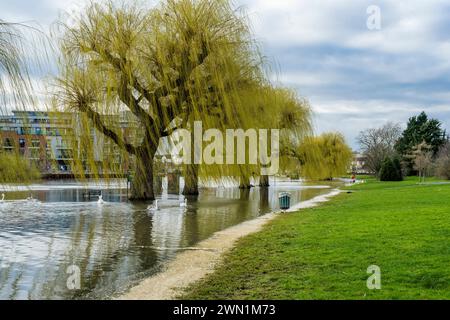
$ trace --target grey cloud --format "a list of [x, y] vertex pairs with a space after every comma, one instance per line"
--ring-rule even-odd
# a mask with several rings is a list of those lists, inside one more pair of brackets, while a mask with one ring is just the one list
[[[415, 113], [424, 110], [443, 121], [447, 127], [450, 122], [450, 10], [450, 3], [438, 0], [423, 1], [419, 0], [403, 1], [371, 0], [309, 1], [287, 0], [280, 1], [258, 0], [238, 0], [237, 4], [246, 7], [257, 37], [261, 41], [266, 55], [279, 66], [280, 72], [278, 80], [298, 90], [300, 94], [310, 99], [316, 111], [316, 131], [341, 130], [355, 149], [354, 138], [362, 128], [378, 126], [389, 120], [403, 122]], [[49, 0], [33, 1], [19, 0], [15, 1], [1, 1], [0, 6], [1, 17], [16, 21], [33, 20], [46, 27], [58, 17], [58, 13], [71, 7], [75, 0]], [[369, 31], [366, 27], [366, 8], [373, 3], [381, 7], [382, 27], [381, 31]]]

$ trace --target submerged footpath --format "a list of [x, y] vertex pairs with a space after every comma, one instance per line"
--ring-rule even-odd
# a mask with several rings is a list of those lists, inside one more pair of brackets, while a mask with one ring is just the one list
[[[234, 247], [237, 241], [241, 238], [259, 231], [270, 221], [276, 218], [281, 212], [273, 212], [218, 232], [209, 238], [199, 243], [194, 247], [177, 255], [161, 272], [143, 280], [140, 284], [132, 288], [125, 294], [117, 299], [130, 300], [169, 300], [174, 299], [181, 294], [184, 289], [214, 271], [215, 267], [221, 262], [224, 254]], [[294, 212], [306, 208], [310, 208], [327, 201], [341, 192], [339, 189], [334, 189], [330, 193], [316, 197], [307, 201], [301, 202], [291, 208], [288, 212]]]

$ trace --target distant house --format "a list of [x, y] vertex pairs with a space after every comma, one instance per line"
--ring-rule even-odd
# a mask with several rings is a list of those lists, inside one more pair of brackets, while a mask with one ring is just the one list
[[367, 174], [369, 173], [365, 167], [366, 158], [363, 154], [356, 152], [353, 153], [352, 166], [352, 172], [358, 174]]

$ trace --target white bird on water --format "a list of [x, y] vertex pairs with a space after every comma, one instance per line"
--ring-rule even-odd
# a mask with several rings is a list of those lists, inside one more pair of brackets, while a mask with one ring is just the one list
[[158, 200], [155, 200], [153, 204], [148, 206], [147, 209], [149, 211], [155, 211], [159, 210], [158, 204]]
[[2, 193], [2, 200], [1, 198], [0, 203], [3, 203], [5, 200], [5, 195], [6, 194]]
[[182, 201], [180, 204], [180, 207], [185, 208], [187, 208], [187, 199], [185, 199], [183, 203]]
[[105, 200], [104, 202], [103, 197], [101, 193], [98, 197], [98, 199], [97, 204], [101, 205], [105, 203]]
[[28, 196], [26, 200], [29, 202], [38, 202], [38, 200], [33, 198], [32, 194], [30, 194], [29, 198]]

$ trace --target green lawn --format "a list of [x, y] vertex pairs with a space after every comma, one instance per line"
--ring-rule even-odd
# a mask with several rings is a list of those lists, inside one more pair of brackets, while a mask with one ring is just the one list
[[[262, 232], [241, 239], [236, 248], [226, 255], [224, 263], [216, 272], [187, 290], [183, 298], [190, 299], [450, 299], [450, 185], [418, 185], [416, 177], [403, 182], [381, 183], [371, 179], [365, 184], [349, 188], [353, 193], [343, 193], [331, 201], [319, 207], [281, 216], [266, 226]], [[374, 264], [381, 268], [382, 290], [369, 290], [366, 285], [367, 267]]]

